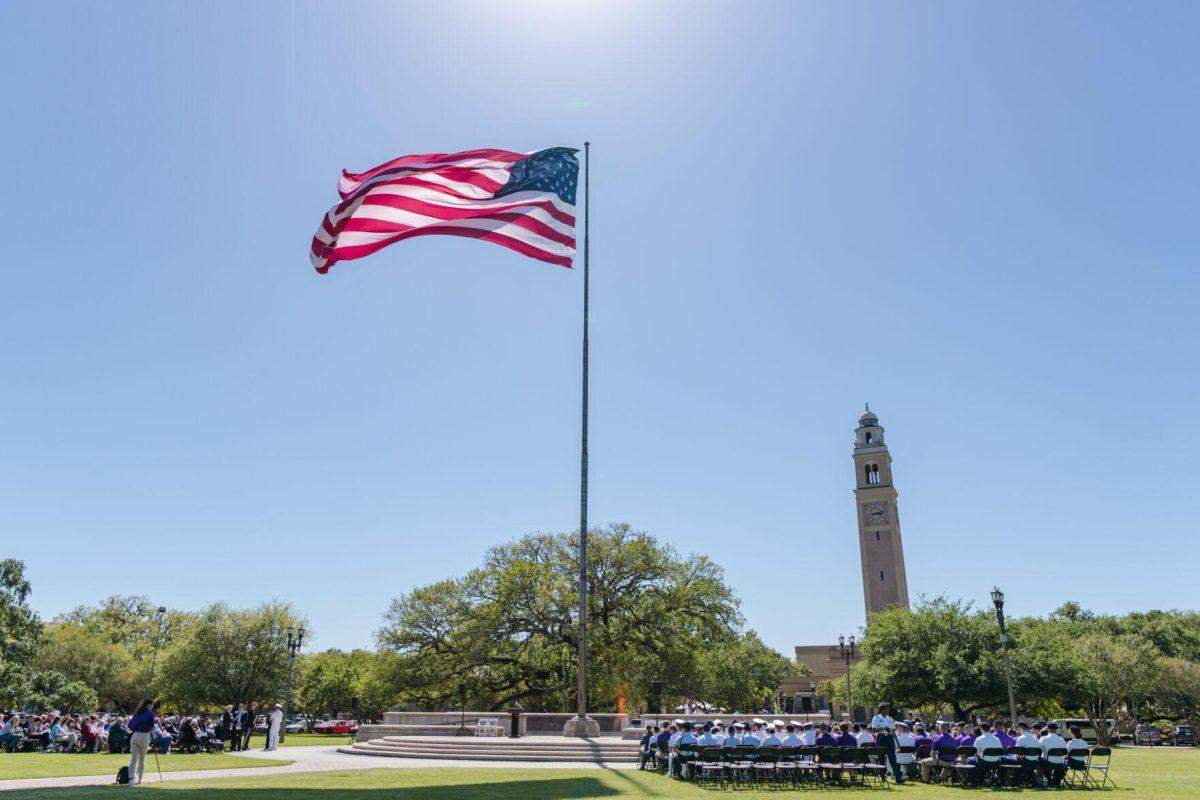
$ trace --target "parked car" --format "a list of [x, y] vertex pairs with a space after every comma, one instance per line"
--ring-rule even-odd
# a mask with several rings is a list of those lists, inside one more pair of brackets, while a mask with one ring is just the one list
[[1144, 723], [1139, 725], [1135, 728], [1133, 737], [1135, 745], [1146, 746], [1159, 746], [1163, 744], [1163, 737], [1160, 729], [1154, 725]]
[[345, 735], [351, 734], [357, 732], [358, 724], [355, 720], [329, 720], [320, 722], [313, 726], [314, 733], [324, 734]]
[[1177, 746], [1197, 746], [1197, 738], [1194, 729], [1190, 726], [1175, 726], [1172, 732], [1173, 736], [1173, 743]]
[[303, 733], [307, 731], [309, 726], [307, 719], [298, 717], [288, 721], [284, 728], [286, 733]]
[[351, 720], [323, 720], [313, 725], [313, 732], [321, 734], [348, 734], [357, 729], [357, 723]]

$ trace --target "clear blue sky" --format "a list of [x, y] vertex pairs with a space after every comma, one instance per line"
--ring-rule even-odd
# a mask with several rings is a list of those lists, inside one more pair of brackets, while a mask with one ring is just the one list
[[0, 132], [4, 237], [0, 415], [0, 555], [25, 559], [44, 617], [112, 593], [142, 593], [172, 608], [289, 599], [313, 620], [316, 647], [368, 645], [391, 596], [477, 565], [489, 545], [528, 532], [577, 526], [581, 275], [468, 239], [420, 238], [317, 277], [306, 251], [342, 168], [363, 169], [402, 154], [491, 146], [523, 150], [593, 141], [592, 520], [628, 522], [725, 565], [750, 625], [780, 650], [856, 631], [863, 613], [853, 500], [852, 429], [865, 400], [882, 417], [894, 457], [911, 593], [985, 599], [994, 582], [1006, 589], [1013, 614], [1046, 613], [1068, 597], [1101, 611], [1196, 606], [1197, 255], [1200, 118], [1196, 4], [1034, 3], [212, 3], [7, 4], [0, 13], [6, 116]]

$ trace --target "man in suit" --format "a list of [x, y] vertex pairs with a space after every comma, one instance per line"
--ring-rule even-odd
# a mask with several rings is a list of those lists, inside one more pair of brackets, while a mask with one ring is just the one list
[[233, 705], [226, 705], [223, 710], [221, 717], [219, 738], [225, 741], [232, 741], [232, 734], [234, 723]]
[[247, 708], [245, 714], [245, 721], [242, 727], [242, 735], [243, 737], [241, 750], [250, 750], [250, 740], [255, 728], [256, 721], [258, 714], [257, 703], [251, 702]]
[[231, 715], [231, 726], [228, 730], [231, 752], [241, 750], [241, 743], [243, 736], [243, 725], [246, 715], [246, 709], [244, 704], [239, 704], [236, 712]]

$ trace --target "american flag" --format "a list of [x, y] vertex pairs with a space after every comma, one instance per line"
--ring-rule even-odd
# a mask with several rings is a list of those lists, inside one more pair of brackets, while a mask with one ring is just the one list
[[423, 235], [454, 235], [491, 241], [536, 259], [570, 268], [575, 251], [575, 204], [579, 165], [573, 148], [557, 147], [526, 153], [483, 148], [454, 154], [407, 155], [356, 175], [344, 171], [337, 187], [342, 200], [326, 214], [312, 241], [310, 258], [316, 270], [324, 275], [336, 261], [359, 259], [400, 240]]

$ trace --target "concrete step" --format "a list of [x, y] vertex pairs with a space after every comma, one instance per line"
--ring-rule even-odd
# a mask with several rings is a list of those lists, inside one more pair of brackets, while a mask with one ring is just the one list
[[497, 752], [471, 753], [461, 753], [438, 750], [370, 750], [355, 746], [338, 748], [338, 752], [371, 757], [405, 758], [416, 759], [468, 761], [525, 762], [558, 763], [588, 763], [637, 762], [636, 754], [628, 756], [623, 755], [598, 757], [584, 754], [543, 754], [527, 751], [521, 751], [511, 754]]
[[526, 737], [515, 739], [499, 737], [435, 737], [385, 736], [370, 742], [404, 746], [415, 745], [433, 745], [438, 747], [499, 748], [525, 748], [537, 750], [549, 747], [584, 751], [597, 750], [638, 750], [639, 743], [615, 738], [607, 739], [588, 739], [565, 737]]
[[586, 740], [550, 737], [532, 737], [514, 740], [509, 739], [428, 737], [412, 737], [398, 736], [361, 742], [339, 748], [339, 752], [360, 755], [405, 758], [471, 760], [488, 761], [586, 762], [637, 761], [638, 744], [619, 740]]

